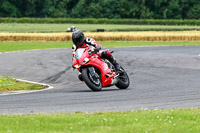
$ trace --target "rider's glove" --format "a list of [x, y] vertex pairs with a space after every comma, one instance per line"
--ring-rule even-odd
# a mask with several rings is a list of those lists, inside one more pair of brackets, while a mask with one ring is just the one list
[[101, 48], [100, 46], [96, 46], [96, 48], [94, 50], [95, 53], [99, 52]]

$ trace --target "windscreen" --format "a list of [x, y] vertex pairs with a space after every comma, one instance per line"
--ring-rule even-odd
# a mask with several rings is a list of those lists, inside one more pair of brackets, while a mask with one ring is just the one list
[[86, 48], [80, 48], [76, 50], [76, 55], [75, 55], [77, 60], [79, 60], [81, 57], [85, 49]]

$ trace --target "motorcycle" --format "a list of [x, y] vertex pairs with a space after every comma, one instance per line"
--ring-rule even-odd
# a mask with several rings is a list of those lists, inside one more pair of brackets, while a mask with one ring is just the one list
[[101, 91], [102, 89], [102, 87], [108, 87], [114, 85], [120, 89], [126, 89], [128, 88], [130, 83], [128, 75], [125, 70], [121, 67], [120, 70], [120, 72], [116, 72], [115, 68], [112, 63], [111, 63], [106, 59], [100, 58], [100, 56], [95, 51], [89, 52], [87, 48], [80, 48], [78, 49], [77, 49], [74, 57], [73, 58], [73, 68], [78, 70], [80, 73], [78, 77], [79, 77], [79, 80], [84, 81], [89, 88], [93, 91]]

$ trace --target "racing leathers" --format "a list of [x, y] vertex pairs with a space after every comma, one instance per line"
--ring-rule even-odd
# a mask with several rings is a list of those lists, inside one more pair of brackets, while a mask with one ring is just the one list
[[87, 37], [83, 39], [85, 40], [84, 41], [83, 45], [76, 47], [76, 45], [73, 45], [72, 48], [72, 53], [73, 57], [71, 58], [74, 58], [76, 50], [79, 48], [88, 48], [89, 53], [90, 52], [96, 50], [94, 49], [99, 49], [99, 52], [97, 54], [102, 58], [104, 58], [110, 61], [115, 67], [116, 71], [119, 71], [120, 70], [120, 66], [113, 57], [112, 54], [108, 51], [110, 50], [100, 50], [102, 47], [102, 45], [98, 43], [93, 39], [92, 38]]

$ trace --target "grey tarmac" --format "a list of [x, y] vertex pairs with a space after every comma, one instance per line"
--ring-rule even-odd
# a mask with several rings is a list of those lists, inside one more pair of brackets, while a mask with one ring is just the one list
[[125, 90], [118, 89], [114, 86], [107, 88], [103, 88], [102, 92], [93, 92], [86, 86], [84, 82], [79, 81], [77, 77], [78, 72], [72, 70], [72, 60], [71, 49], [57, 49], [39, 50], [5, 53], [0, 53], [0, 76], [10, 76], [16, 78], [49, 84], [55, 87], [54, 89], [38, 92], [24, 94], [14, 95], [0, 96], [0, 114], [27, 114], [36, 113], [81, 112], [98, 112], [121, 111], [126, 111], [142, 109], [162, 109], [177, 108], [200, 107], [200, 46], [161, 46], [159, 47], [135, 47], [113, 48], [108, 48], [115, 51], [114, 56], [125, 69], [129, 75], [131, 83], [129, 88]]

